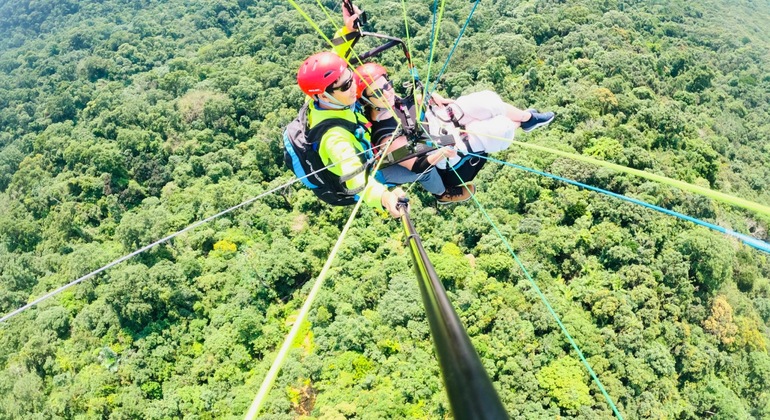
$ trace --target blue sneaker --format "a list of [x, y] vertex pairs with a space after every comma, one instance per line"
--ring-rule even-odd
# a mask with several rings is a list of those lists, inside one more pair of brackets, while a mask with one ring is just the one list
[[527, 121], [521, 123], [521, 127], [524, 132], [529, 132], [539, 127], [549, 124], [554, 118], [555, 114], [552, 112], [539, 113], [538, 111], [530, 109], [531, 110], [526, 110], [531, 114], [531, 118]]

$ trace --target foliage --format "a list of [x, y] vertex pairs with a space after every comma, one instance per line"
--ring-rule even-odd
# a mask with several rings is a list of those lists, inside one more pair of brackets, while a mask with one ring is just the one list
[[537, 375], [540, 386], [548, 390], [550, 396], [555, 399], [560, 407], [569, 411], [574, 411], [583, 406], [591, 403], [588, 386], [585, 384], [585, 380], [581, 365], [578, 361], [570, 357], [564, 357], [553, 362], [541, 370]]
[[[251, 0], [137, 2], [62, 0], [0, 3], [0, 310], [4, 314], [147, 244], [289, 181], [280, 144], [281, 132], [305, 99], [296, 85], [295, 69], [306, 56], [327, 46], [297, 12], [283, 2]], [[324, 206], [307, 189], [294, 185], [146, 251], [16, 317], [0, 326], [0, 418], [226, 418], [243, 416], [351, 210]], [[767, 2], [582, 0], [516, 2], [496, 0], [480, 3], [438, 87], [447, 98], [493, 87], [510, 104], [557, 112], [551, 126], [525, 135], [524, 140], [664, 175], [763, 203], [770, 204], [770, 76]], [[477, 177], [477, 196], [572, 335], [626, 418], [770, 418], [770, 258], [709, 231], [633, 205], [489, 162]], [[365, 210], [352, 228], [265, 407], [265, 418], [446, 418], [451, 416], [408, 252], [398, 225]], [[610, 418], [613, 414], [541, 300], [485, 218], [470, 204], [435, 210], [429, 195], [412, 189], [413, 220], [448, 292], [512, 418]], [[648, 201], [768, 241], [768, 220], [670, 188], [549, 155], [513, 148], [494, 156]], [[431, 2], [362, 2], [373, 31], [408, 39], [420, 76], [434, 78], [474, 4], [448, 0], [431, 62]], [[340, 21], [336, 11], [326, 15], [314, 1], [300, 4], [329, 36]], [[409, 78], [400, 51], [382, 55], [398, 86]], [[375, 45], [364, 38], [356, 51]]]

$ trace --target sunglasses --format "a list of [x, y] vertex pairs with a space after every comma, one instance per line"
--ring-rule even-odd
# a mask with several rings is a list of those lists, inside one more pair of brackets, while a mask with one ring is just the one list
[[392, 81], [387, 81], [381, 88], [377, 88], [372, 90], [372, 92], [371, 96], [380, 99], [384, 97], [384, 91], [392, 89], [393, 85]]
[[335, 91], [346, 91], [350, 89], [354, 81], [352, 75], [347, 81], [338, 86], [329, 86], [326, 91], [331, 94]]

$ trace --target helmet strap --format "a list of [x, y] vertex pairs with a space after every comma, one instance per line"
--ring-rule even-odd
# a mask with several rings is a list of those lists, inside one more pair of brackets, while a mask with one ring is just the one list
[[375, 121], [382, 121], [387, 119], [393, 116], [389, 109], [385, 108], [374, 107], [374, 108], [376, 112], [373, 119]]
[[376, 109], [380, 109], [374, 105], [371, 100], [367, 99], [369, 98], [364, 95], [361, 95], [359, 99], [366, 104]]
[[385, 108], [376, 106], [369, 98], [364, 95], [360, 96], [360, 100], [364, 102], [368, 105], [370, 106], [376, 111], [380, 112], [384, 111], [388, 111], [391, 109], [386, 107]]
[[[336, 99], [326, 94], [320, 95], [315, 95], [316, 102], [326, 108], [339, 110], [342, 109], [346, 109], [350, 107], [343, 104]], [[322, 95], [329, 99], [331, 101], [329, 102], [322, 99], [321, 98]]]

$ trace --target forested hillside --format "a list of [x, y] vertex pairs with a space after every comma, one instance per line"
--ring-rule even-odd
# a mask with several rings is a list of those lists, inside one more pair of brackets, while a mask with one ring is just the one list
[[[0, 2], [0, 315], [158, 239], [293, 179], [282, 163], [280, 134], [305, 99], [296, 84], [296, 69], [306, 56], [328, 48], [321, 37], [289, 3], [257, 0], [11, 1]], [[241, 418], [248, 408], [296, 314], [352, 209], [322, 205], [310, 191], [296, 184], [139, 255], [0, 324], [0, 419], [108, 418], [112, 419]], [[517, 136], [519, 140], [580, 154], [710, 188], [768, 206], [770, 198], [770, 0], [530, 0], [482, 0], [438, 88], [450, 98], [491, 87], [512, 104], [557, 112], [549, 128]], [[561, 318], [626, 419], [770, 419], [770, 263], [768, 255], [715, 232], [645, 208], [490, 162], [477, 178], [477, 196]], [[364, 209], [355, 221], [302, 334], [269, 397], [263, 419], [446, 418], [450, 415], [410, 259], [399, 224]], [[469, 203], [436, 209], [433, 197], [416, 187], [412, 191], [412, 216], [439, 274], [512, 418], [612, 418], [612, 411], [547, 310], [476, 205]], [[767, 241], [769, 218], [662, 184], [515, 145], [495, 157], [627, 195]], [[428, 76], [433, 1], [361, 1], [373, 31], [408, 39], [421, 75]], [[446, 0], [431, 75], [439, 70], [473, 5], [467, 1]], [[327, 36], [342, 22], [337, 2], [300, 2]], [[397, 53], [389, 53], [381, 60], [406, 81], [406, 69]]]

